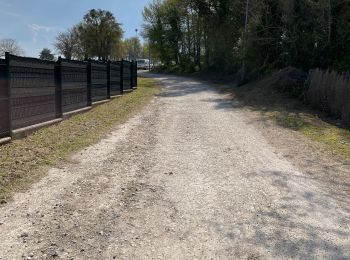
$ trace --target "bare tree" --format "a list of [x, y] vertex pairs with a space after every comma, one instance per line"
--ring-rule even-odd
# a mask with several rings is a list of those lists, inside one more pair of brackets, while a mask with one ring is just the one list
[[77, 56], [79, 42], [78, 35], [76, 28], [72, 28], [65, 32], [58, 35], [54, 44], [55, 48], [58, 50], [59, 54], [63, 55], [66, 59], [71, 59], [76, 56]]
[[1, 39], [0, 42], [0, 57], [4, 57], [6, 52], [8, 52], [11, 54], [21, 56], [19, 55], [24, 55], [24, 51], [19, 45], [16, 40], [12, 39]]

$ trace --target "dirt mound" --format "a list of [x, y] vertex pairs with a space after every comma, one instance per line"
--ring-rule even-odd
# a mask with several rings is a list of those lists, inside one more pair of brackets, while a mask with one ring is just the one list
[[271, 76], [272, 83], [271, 86], [275, 89], [282, 92], [289, 93], [293, 96], [300, 97], [304, 95], [306, 90], [305, 83], [308, 77], [308, 73], [300, 69], [299, 69], [292, 67], [288, 67], [286, 68], [281, 70], [275, 73]]

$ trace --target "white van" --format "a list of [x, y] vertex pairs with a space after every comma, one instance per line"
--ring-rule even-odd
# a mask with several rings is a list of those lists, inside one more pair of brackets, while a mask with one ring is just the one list
[[137, 62], [137, 69], [139, 70], [143, 69], [145, 70], [149, 69], [150, 61], [147, 59], [138, 59]]

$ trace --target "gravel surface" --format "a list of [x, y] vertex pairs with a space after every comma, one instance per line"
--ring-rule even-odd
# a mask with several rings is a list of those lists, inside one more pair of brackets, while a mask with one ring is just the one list
[[[350, 222], [349, 201], [342, 190], [338, 192], [330, 187], [349, 187], [350, 183], [343, 180], [341, 185], [333, 180], [328, 186], [323, 180], [325, 175], [343, 176], [350, 173], [349, 169], [342, 166], [323, 168], [318, 179], [318, 168], [307, 162], [309, 148], [305, 147], [299, 152], [282, 147], [292, 145], [282, 138], [297, 138], [295, 147], [308, 143], [303, 138], [281, 129], [276, 130], [271, 126], [259, 123], [255, 115], [244, 109], [227, 95], [218, 93], [208, 85], [190, 79], [162, 76], [164, 90], [142, 113], [117, 128], [105, 139], [73, 156], [69, 164], [51, 170], [47, 176], [25, 193], [17, 194], [12, 202], [8, 203], [0, 209], [0, 259], [49, 259], [53, 258], [72, 259], [238, 259], [350, 259]], [[328, 165], [335, 165], [331, 159], [315, 153], [312, 158]]]

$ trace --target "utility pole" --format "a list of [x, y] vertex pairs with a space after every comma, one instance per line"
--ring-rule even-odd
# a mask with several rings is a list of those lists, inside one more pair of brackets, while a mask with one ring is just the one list
[[[134, 58], [135, 60], [139, 58], [137, 53], [136, 52], [136, 45], [138, 41], [138, 29], [137, 28], [135, 29], [136, 35], [135, 47], [134, 45], [133, 48], [134, 53], [132, 54], [134, 54]], [[137, 58], [136, 56], [137, 54]]]
[[244, 33], [242, 38], [243, 48], [243, 53], [242, 68], [242, 72], [241, 79], [244, 80], [245, 76], [245, 71], [246, 63], [245, 65], [246, 53], [246, 36], [248, 28], [248, 23], [249, 5], [249, 0], [246, 0], [246, 5], [245, 18], [245, 22]]

